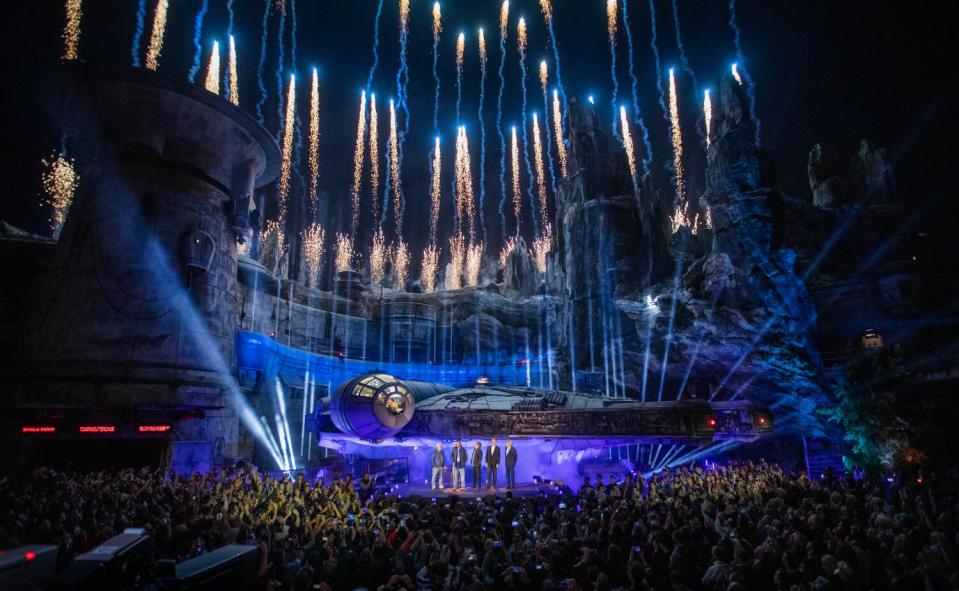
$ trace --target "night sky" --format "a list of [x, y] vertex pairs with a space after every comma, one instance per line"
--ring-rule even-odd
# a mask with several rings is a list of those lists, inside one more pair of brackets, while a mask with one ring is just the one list
[[[764, 145], [775, 152], [782, 186], [791, 195], [807, 197], [806, 165], [808, 149], [817, 141], [832, 145], [846, 163], [864, 136], [887, 148], [897, 170], [900, 187], [913, 202], [953, 193], [956, 186], [955, 97], [954, 30], [944, 5], [856, 1], [762, 2], [740, 0], [737, 9], [746, 63], [754, 80]], [[319, 67], [321, 91], [321, 188], [328, 206], [320, 221], [333, 226], [349, 217], [340, 204], [348, 204], [358, 98], [370, 66], [376, 0], [333, 1], [299, 0], [296, 57], [303, 132], [307, 129], [308, 78], [311, 66]], [[42, 108], [43, 82], [60, 61], [63, 3], [39, 1], [6, 3], [4, 43], [6, 122], [2, 138], [7, 172], [0, 219], [39, 233], [45, 230], [47, 213], [39, 207], [41, 160], [59, 145], [60, 134]], [[440, 72], [443, 85], [440, 113], [445, 163], [452, 163], [455, 98], [454, 46], [460, 30], [468, 35], [463, 94], [463, 122], [469, 130], [474, 167], [479, 162], [477, 27], [485, 27], [490, 61], [486, 92], [487, 156], [486, 220], [492, 241], [498, 243], [497, 217], [499, 144], [494, 126], [499, 58], [497, 26], [499, 1], [444, 1]], [[698, 90], [686, 74], [679, 77], [692, 194], [702, 187], [701, 149], [695, 125], [700, 113], [702, 91], [724, 75], [736, 55], [725, 1], [679, 0], [680, 23], [688, 58], [700, 81]], [[428, 202], [428, 153], [433, 139], [431, 0], [412, 0], [409, 52], [411, 129], [406, 142], [403, 176], [407, 202], [407, 227], [420, 228]], [[555, 23], [567, 95], [594, 95], [608, 121], [610, 114], [610, 66], [604, 0], [554, 0]], [[85, 2], [79, 57], [91, 63], [129, 64], [137, 0], [89, 0]], [[517, 16], [526, 15], [529, 31], [529, 109], [543, 111], [536, 67], [544, 57], [555, 72], [537, 0], [512, 0], [503, 119], [505, 126], [520, 121], [519, 69], [515, 41]], [[665, 182], [670, 158], [667, 128], [658, 105], [647, 1], [632, 0], [629, 4], [641, 105], [654, 142], [654, 168]], [[259, 96], [256, 77], [263, 3], [258, 0], [235, 0], [235, 33], [239, 54], [241, 107], [252, 113]], [[201, 0], [171, 0], [168, 29], [159, 71], [185, 80], [193, 57], [193, 22]], [[386, 0], [381, 22], [379, 66], [373, 84], [380, 109], [380, 134], [384, 141], [388, 123], [387, 99], [394, 95], [398, 55], [397, 1]], [[680, 69], [670, 1], [655, 0], [662, 67]], [[271, 19], [265, 82], [271, 96], [265, 109], [267, 129], [278, 130], [276, 96], [277, 20]], [[203, 70], [213, 38], [226, 45], [227, 0], [211, 0], [203, 35]], [[630, 105], [630, 93], [625, 36], [619, 35], [620, 102]], [[451, 176], [445, 175], [442, 225], [449, 230]], [[292, 16], [287, 16], [284, 79], [290, 71]], [[144, 43], [148, 37], [155, 0], [149, 0]], [[421, 230], [413, 241], [414, 252], [423, 246]]]

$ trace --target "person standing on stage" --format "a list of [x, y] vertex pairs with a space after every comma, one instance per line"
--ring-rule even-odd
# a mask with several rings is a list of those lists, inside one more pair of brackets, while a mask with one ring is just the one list
[[496, 438], [492, 437], [490, 446], [487, 448], [485, 456], [488, 473], [487, 482], [487, 488], [497, 488], [497, 474], [498, 468], [501, 458], [501, 451], [496, 444]]
[[472, 467], [472, 481], [474, 489], [479, 489], [481, 486], [481, 468], [483, 460], [483, 452], [481, 444], [478, 440], [475, 444], [471, 459]]
[[456, 440], [451, 456], [452, 482], [453, 489], [459, 488], [461, 490], [465, 488], [465, 469], [467, 458], [466, 450], [462, 446], [461, 440]]
[[441, 444], [437, 443], [431, 457], [432, 467], [432, 489], [435, 490], [444, 488], [443, 483], [443, 472], [445, 465], [445, 457], [443, 453]]
[[512, 445], [511, 439], [507, 439], [506, 444], [505, 459], [506, 475], [507, 489], [515, 488], [515, 469], [518, 458], [518, 454], [516, 450]]

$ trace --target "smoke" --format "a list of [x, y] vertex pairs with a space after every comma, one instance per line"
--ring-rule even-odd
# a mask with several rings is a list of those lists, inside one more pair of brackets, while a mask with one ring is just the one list
[[264, 80], [264, 73], [267, 49], [268, 27], [269, 16], [272, 2], [268, 0], [264, 2], [264, 11], [261, 24], [261, 37], [260, 52], [257, 70], [257, 81], [260, 92], [260, 97], [255, 107], [257, 118], [259, 123], [264, 124], [264, 119], [263, 108], [267, 100], [268, 95]]
[[483, 244], [487, 243], [487, 233], [485, 223], [485, 170], [486, 148], [486, 136], [484, 116], [485, 96], [485, 87], [487, 76], [487, 56], [484, 32], [481, 28], [479, 31], [479, 46], [481, 71], [480, 90], [478, 112], [478, 121], [480, 129], [481, 140], [480, 157], [480, 192], [479, 197], [478, 212]]
[[203, 0], [201, 5], [197, 13], [194, 24], [194, 34], [193, 36], [194, 52], [193, 62], [188, 74], [188, 80], [191, 84], [195, 83], [195, 78], [201, 67], [202, 46], [201, 41], [204, 19], [209, 7], [208, 0]]
[[662, 83], [662, 69], [659, 50], [657, 43], [657, 30], [654, 0], [648, 0], [648, 5], [650, 10], [651, 28], [650, 47], [653, 53], [655, 62], [655, 67], [656, 83], [658, 94], [658, 102], [662, 112], [664, 120], [669, 124], [669, 115], [665, 100], [665, 92]]
[[379, 0], [377, 6], [376, 14], [374, 18], [374, 34], [372, 51], [373, 53], [373, 61], [368, 74], [366, 85], [366, 89], [369, 93], [372, 84], [376, 69], [377, 69], [379, 60], [379, 38], [380, 22], [384, 0]]
[[501, 57], [498, 72], [500, 83], [498, 92], [496, 126], [499, 137], [501, 150], [499, 179], [500, 183], [500, 197], [498, 208], [502, 238], [506, 240], [506, 226], [505, 207], [507, 196], [506, 179], [506, 142], [502, 127], [502, 106], [505, 84], [504, 68], [506, 57], [506, 43], [508, 19], [509, 0], [504, 0], [501, 11], [500, 20], [500, 36], [499, 45]]
[[628, 50], [629, 73], [631, 81], [631, 87], [633, 106], [634, 121], [640, 128], [644, 145], [644, 157], [642, 162], [644, 175], [649, 173], [649, 166], [653, 158], [653, 151], [648, 129], [643, 119], [639, 101], [638, 88], [638, 79], [635, 73], [635, 68], [634, 47], [633, 38], [628, 18], [628, 0], [621, 0], [622, 4], [622, 14], [623, 26], [627, 42]]
[[[524, 165], [529, 179], [533, 178], [533, 169], [529, 154], [527, 104], [527, 72], [526, 51], [527, 43], [525, 19], [520, 17], [518, 27], [518, 44], [520, 59], [522, 106], [522, 146]], [[534, 235], [539, 235], [539, 222], [535, 214], [536, 206], [532, 183], [527, 184], [527, 195], [533, 215], [531, 215], [533, 226]]]
[[279, 0], [279, 9], [278, 40], [278, 51], [276, 71], [277, 89], [278, 94], [277, 109], [278, 118], [282, 122], [284, 110], [283, 99], [283, 74], [285, 54], [285, 38], [286, 4], [287, 0]]
[[394, 208], [396, 215], [397, 239], [401, 240], [403, 217], [405, 210], [405, 203], [400, 181], [400, 172], [403, 159], [405, 139], [410, 127], [410, 112], [408, 106], [408, 85], [410, 79], [408, 61], [408, 42], [410, 7], [410, 0], [399, 0], [400, 10], [400, 67], [396, 75], [398, 106], [402, 111], [404, 118], [402, 131], [398, 133], [398, 143], [392, 165], [394, 171]]
[[131, 51], [132, 65], [135, 67], [140, 67], [141, 63], [139, 55], [140, 49], [140, 43], [144, 32], [144, 28], [146, 12], [146, 0], [139, 0], [136, 13], [136, 27], [131, 46]]
[[760, 146], [761, 128], [761, 123], [756, 112], [756, 105], [754, 89], [754, 84], [748, 72], [742, 50], [741, 39], [741, 31], [738, 25], [736, 14], [736, 7], [735, 0], [729, 0], [728, 6], [729, 12], [729, 17], [728, 24], [733, 32], [737, 63], [744, 79], [750, 106], [751, 116], [755, 129], [755, 143], [758, 148]]
[[435, 2], [433, 9], [433, 19], [432, 70], [432, 74], [434, 81], [434, 98], [433, 121], [434, 136], [439, 135], [438, 118], [441, 83], [438, 73], [438, 47], [442, 28], [440, 7], [439, 2]]
[[695, 72], [691, 67], [685, 53], [685, 49], [683, 44], [681, 35], [679, 14], [678, 7], [678, 0], [672, 0], [672, 7], [675, 35], [681, 63], [683, 70], [689, 74], [693, 82], [694, 88], [698, 87], [698, 83]]
[[607, 12], [608, 38], [610, 57], [610, 74], [612, 83], [611, 104], [612, 114], [611, 123], [613, 136], [618, 138], [617, 124], [618, 80], [616, 73], [617, 54], [616, 56], [617, 18], [616, 0], [607, 0]]

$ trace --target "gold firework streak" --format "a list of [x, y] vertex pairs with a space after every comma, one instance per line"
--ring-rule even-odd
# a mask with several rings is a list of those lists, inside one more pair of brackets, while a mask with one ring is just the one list
[[552, 5], [550, 0], [539, 0], [539, 4], [543, 15], [546, 22], [548, 24], [552, 21], [553, 17], [553, 12]]
[[547, 192], [543, 154], [543, 148], [539, 123], [537, 114], [533, 112], [533, 137], [536, 179], [539, 199], [541, 223], [545, 229], [548, 220], [547, 199]]
[[539, 77], [541, 85], [542, 92], [545, 98], [548, 92], [547, 88], [548, 76], [548, 66], [546, 60], [541, 60], [539, 68]]
[[513, 196], [514, 214], [516, 222], [516, 234], [519, 235], [520, 223], [520, 218], [522, 199], [520, 183], [520, 174], [519, 151], [516, 126], [512, 126], [511, 147], [512, 180], [513, 190]]
[[214, 94], [219, 94], [220, 84], [220, 55], [218, 42], [214, 40], [207, 70], [207, 75], [205, 81], [205, 89]]
[[673, 161], [675, 173], [676, 197], [678, 205], [682, 206], [685, 202], [685, 195], [686, 189], [685, 185], [683, 151], [682, 134], [679, 116], [679, 110], [676, 81], [673, 68], [669, 70], [669, 110], [671, 126], [671, 135], [673, 151]]
[[629, 125], [625, 107], [621, 106], [620, 111], [621, 128], [620, 132], [623, 139], [623, 145], [626, 152], [629, 167], [631, 174], [634, 178], [637, 173], [637, 168], [634, 150], [634, 145]]
[[78, 47], [81, 29], [80, 26], [82, 15], [82, 0], [67, 0], [66, 5], [66, 20], [62, 38], [64, 42], [64, 49], [63, 60], [76, 60], [78, 57]]
[[238, 78], [237, 69], [237, 57], [234, 37], [232, 35], [229, 37], [228, 60], [228, 81], [230, 97], [229, 98], [232, 104], [239, 106]]
[[280, 177], [278, 187], [279, 220], [281, 232], [286, 230], [287, 204], [287, 199], [290, 187], [290, 179], [292, 164], [292, 153], [295, 123], [295, 76], [291, 75], [286, 101], [285, 118], [282, 140], [281, 162]]
[[565, 177], [568, 175], [567, 164], [567, 154], [563, 138], [561, 106], [558, 96], [558, 91], [554, 89], [553, 94], [553, 114], [554, 138], [559, 159], [562, 176]]
[[366, 123], [366, 92], [362, 90], [358, 119], [355, 143], [353, 177], [353, 183], [351, 193], [351, 228], [354, 235], [357, 228], [359, 215], [360, 197], [360, 192], [362, 180], [362, 174], [364, 159], [364, 143]]
[[159, 58], [162, 50], [167, 20], [167, 16], [169, 0], [158, 0], [155, 12], [151, 34], [144, 64], [147, 69], [154, 70], [158, 69]]
[[319, 136], [319, 100], [318, 73], [315, 67], [312, 72], [311, 93], [309, 138], [308, 157], [308, 161], [310, 173], [310, 201], [311, 213], [315, 218], [317, 210], [317, 192], [319, 173], [318, 148]]
[[499, 22], [500, 34], [501, 40], [505, 42], [507, 38], [508, 28], [509, 6], [509, 0], [504, 0], [501, 7]]
[[380, 177], [379, 164], [378, 141], [378, 117], [375, 94], [371, 94], [370, 101], [369, 126], [369, 140], [370, 178], [372, 198], [372, 212], [374, 223], [377, 223], [379, 216], [379, 201], [378, 197]]
[[607, 18], [609, 42], [612, 44], [616, 44], [617, 20], [617, 0], [607, 0], [606, 10], [607, 8]]
[[432, 167], [431, 200], [430, 229], [430, 245], [435, 244], [439, 218], [441, 199], [441, 171], [442, 165], [440, 145], [440, 139], [437, 137], [435, 141], [434, 153]]
[[704, 106], [703, 104], [705, 126], [706, 144], [707, 148], [711, 142], [712, 105], [710, 91], [707, 89], [704, 94]]
[[402, 219], [401, 186], [397, 123], [394, 101], [390, 99], [390, 134], [389, 138], [390, 146], [390, 154], [392, 194], [397, 237], [401, 237], [402, 233]]

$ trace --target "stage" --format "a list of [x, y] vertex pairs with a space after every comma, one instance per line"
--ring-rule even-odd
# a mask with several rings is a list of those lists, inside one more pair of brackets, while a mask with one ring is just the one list
[[475, 488], [468, 486], [463, 489], [455, 489], [448, 487], [442, 489], [432, 490], [429, 485], [399, 485], [390, 493], [405, 497], [420, 497], [427, 498], [434, 497], [438, 499], [452, 497], [468, 499], [484, 498], [490, 496], [504, 496], [510, 491], [514, 497], [536, 496], [540, 494], [549, 495], [555, 495], [559, 493], [558, 488], [544, 484], [538, 484], [531, 482], [521, 483], [511, 489], [501, 486], [494, 489], [489, 489], [485, 487]]

